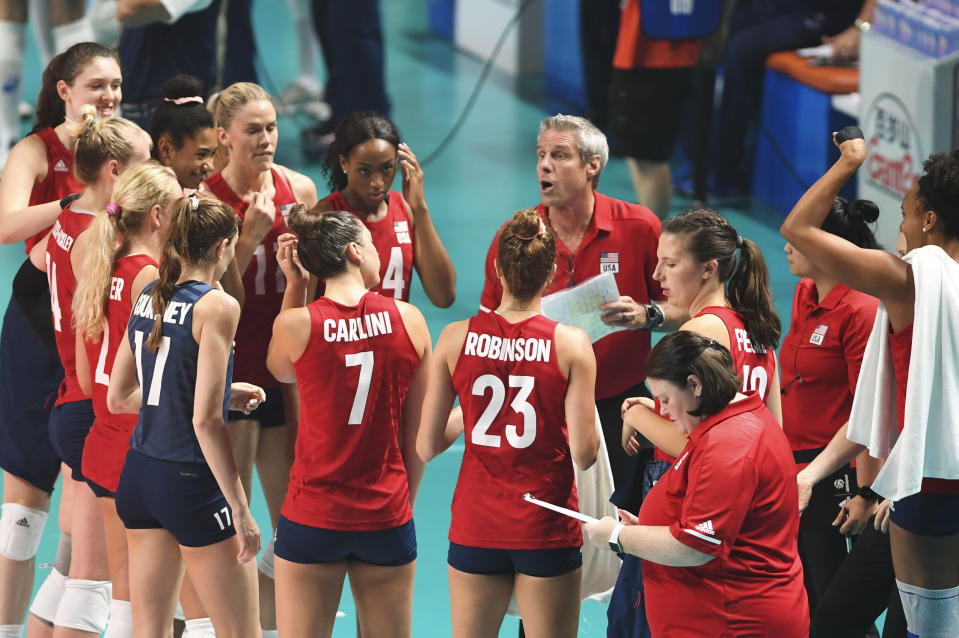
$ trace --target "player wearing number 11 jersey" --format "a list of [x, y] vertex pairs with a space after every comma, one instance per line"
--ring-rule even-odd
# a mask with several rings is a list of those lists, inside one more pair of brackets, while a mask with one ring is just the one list
[[[278, 632], [289, 638], [331, 634], [344, 577], [348, 575], [364, 635], [410, 636], [416, 544], [411, 508], [424, 467], [414, 451], [431, 342], [424, 318], [414, 306], [367, 290], [379, 280], [380, 261], [369, 230], [351, 213], [344, 211], [317, 213], [298, 206], [291, 210], [289, 225], [296, 235], [281, 235], [278, 259], [289, 282], [283, 308], [275, 323], [267, 363], [272, 373], [282, 382], [297, 382], [301, 407], [294, 462], [274, 544]], [[304, 307], [309, 272], [325, 282], [325, 295]]]
[[448, 325], [439, 340], [430, 373], [430, 384], [417, 448], [424, 460], [433, 457], [453, 442], [460, 432], [448, 431], [447, 422], [455, 395], [462, 404], [466, 448], [453, 501], [448, 561], [454, 637], [489, 634], [490, 628], [499, 626], [514, 588], [525, 629], [529, 635], [576, 636], [580, 595], [582, 530], [578, 521], [523, 501], [524, 493], [574, 510], [578, 508], [572, 462], [584, 470], [595, 461], [599, 441], [594, 418], [595, 359], [588, 336], [580, 329], [559, 324], [541, 315], [541, 292], [555, 270], [555, 241], [534, 210], [519, 211], [499, 235], [495, 268], [503, 287], [503, 299], [495, 311]]

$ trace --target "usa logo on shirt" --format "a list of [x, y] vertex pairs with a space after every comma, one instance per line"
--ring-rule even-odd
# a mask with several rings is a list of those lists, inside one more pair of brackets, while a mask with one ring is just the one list
[[599, 270], [600, 274], [609, 272], [615, 274], [619, 272], [619, 268], [620, 252], [601, 252], [600, 257]]
[[822, 345], [826, 333], [829, 327], [823, 324], [819, 324], [810, 337], [809, 342], [814, 345]]
[[398, 221], [393, 223], [393, 227], [396, 234], [398, 244], [410, 244], [412, 243], [409, 232], [408, 221]]
[[290, 204], [285, 204], [280, 206], [280, 212], [284, 220], [284, 224], [288, 225], [289, 221], [289, 217], [290, 211], [295, 204], [294, 202]]

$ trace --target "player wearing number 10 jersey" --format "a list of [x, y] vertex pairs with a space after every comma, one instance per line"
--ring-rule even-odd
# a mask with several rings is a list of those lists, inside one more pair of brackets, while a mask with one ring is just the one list
[[428, 460], [447, 447], [460, 433], [448, 431], [447, 421], [455, 394], [462, 404], [466, 447], [453, 501], [448, 561], [454, 637], [485, 634], [500, 623], [514, 588], [525, 627], [530, 635], [573, 636], [577, 633], [582, 556], [582, 531], [578, 521], [523, 501], [524, 493], [574, 510], [578, 508], [572, 462], [584, 470], [594, 463], [599, 445], [594, 415], [595, 356], [585, 332], [541, 316], [541, 292], [555, 269], [555, 241], [534, 210], [518, 212], [500, 233], [495, 268], [505, 291], [498, 309], [447, 326], [437, 344], [418, 444], [419, 455]]
[[[275, 538], [277, 625], [280, 635], [291, 637], [331, 634], [344, 576], [348, 575], [364, 635], [410, 636], [416, 545], [411, 508], [424, 467], [415, 453], [416, 438], [431, 342], [424, 318], [414, 306], [367, 290], [379, 280], [380, 262], [369, 230], [351, 213], [344, 211], [317, 213], [298, 206], [291, 211], [289, 224], [296, 235], [281, 235], [278, 259], [289, 282], [283, 310], [276, 320], [267, 363], [272, 373], [282, 382], [296, 382], [302, 400], [294, 463]], [[325, 282], [325, 295], [304, 307], [309, 272]]]

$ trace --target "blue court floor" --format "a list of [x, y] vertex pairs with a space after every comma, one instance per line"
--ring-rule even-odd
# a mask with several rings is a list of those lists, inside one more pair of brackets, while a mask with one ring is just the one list
[[[445, 324], [474, 315], [480, 299], [485, 254], [496, 228], [516, 210], [539, 202], [535, 167], [535, 144], [538, 122], [548, 113], [568, 107], [540, 98], [540, 80], [533, 78], [517, 80], [494, 71], [460, 134], [436, 161], [425, 167], [425, 189], [434, 222], [457, 268], [457, 303], [443, 311], [430, 306], [417, 281], [411, 298], [424, 312], [435, 340]], [[387, 68], [389, 90], [394, 106], [393, 117], [406, 141], [420, 158], [428, 156], [451, 128], [478, 77], [483, 62], [454, 49], [449, 42], [429, 33], [424, 0], [387, 0], [381, 3], [388, 47]], [[445, 566], [450, 504], [463, 448], [461, 442], [429, 464], [415, 509], [419, 548], [414, 605], [413, 636], [450, 636], [448, 585]], [[757, 206], [748, 210], [721, 208], [743, 236], [755, 240], [764, 250], [772, 276], [775, 301], [785, 329], [789, 324], [792, 292], [797, 280], [789, 274], [782, 250], [784, 242], [776, 230], [782, 215]], [[293, 30], [283, 2], [258, 0], [254, 7], [261, 62], [267, 63], [270, 79], [262, 84], [274, 94], [294, 79], [296, 71]], [[281, 117], [278, 162], [312, 176], [321, 195], [328, 192], [318, 166], [305, 163], [299, 151], [299, 120]], [[602, 176], [601, 190], [610, 196], [635, 200], [625, 163], [614, 158]], [[21, 245], [0, 247], [0, 305], [9, 300], [11, 279], [24, 255]], [[605, 636], [605, 606], [589, 601], [582, 606], [579, 636]], [[343, 616], [337, 620], [334, 637], [355, 636], [354, 606], [347, 590], [340, 605]], [[31, 102], [39, 87], [41, 70], [31, 42], [23, 93]], [[57, 538], [55, 515], [47, 526], [37, 564], [53, 562]], [[254, 488], [253, 510], [266, 536], [270, 521], [259, 487]], [[499, 635], [515, 637], [517, 620], [507, 618]], [[677, 212], [690, 204], [679, 198], [673, 203]], [[39, 568], [36, 583], [38, 587], [47, 572]], [[393, 188], [401, 188], [399, 175]]]

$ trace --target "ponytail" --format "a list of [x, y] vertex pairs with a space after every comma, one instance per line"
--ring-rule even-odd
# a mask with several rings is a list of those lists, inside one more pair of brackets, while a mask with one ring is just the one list
[[124, 171], [114, 185], [112, 197], [114, 201], [107, 208], [107, 212], [98, 213], [86, 232], [90, 233], [90, 248], [85, 255], [73, 300], [73, 310], [76, 327], [79, 333], [91, 341], [98, 341], [106, 324], [105, 312], [115, 263], [118, 258], [128, 252], [130, 240], [141, 232], [144, 220], [155, 204], [167, 209], [179, 190], [173, 171], [154, 162], [146, 162]]
[[165, 244], [159, 270], [159, 281], [151, 292], [151, 298], [155, 322], [146, 344], [149, 349], [156, 351], [162, 342], [163, 332], [162, 319], [183, 270], [183, 263], [194, 265], [206, 265], [217, 259], [214, 250], [223, 239], [230, 240], [237, 232], [236, 215], [231, 207], [212, 197], [194, 195], [181, 198], [176, 202], [171, 218], [169, 235]]
[[753, 241], [743, 238], [738, 264], [727, 284], [727, 297], [732, 308], [743, 315], [746, 329], [753, 343], [766, 349], [777, 348], [781, 335], [781, 323], [773, 308], [772, 296], [770, 287], [768, 270], [761, 252]]
[[661, 230], [662, 234], [674, 234], [683, 238], [686, 250], [700, 263], [717, 260], [717, 277], [726, 284], [726, 296], [732, 308], [743, 316], [746, 330], [750, 336], [752, 343], [766, 349], [778, 346], [781, 333], [780, 320], [773, 309], [768, 270], [761, 253], [755, 243], [740, 236], [728, 220], [716, 211], [708, 208], [698, 208], [689, 210], [665, 221]]
[[70, 133], [77, 137], [74, 165], [76, 176], [81, 182], [88, 185], [96, 182], [100, 170], [105, 163], [112, 159], [125, 166], [136, 152], [135, 141], [137, 135], [147, 135], [140, 127], [131, 121], [118, 117], [100, 120], [95, 107], [91, 105], [83, 105], [81, 112], [81, 118], [79, 122], [71, 125]]

